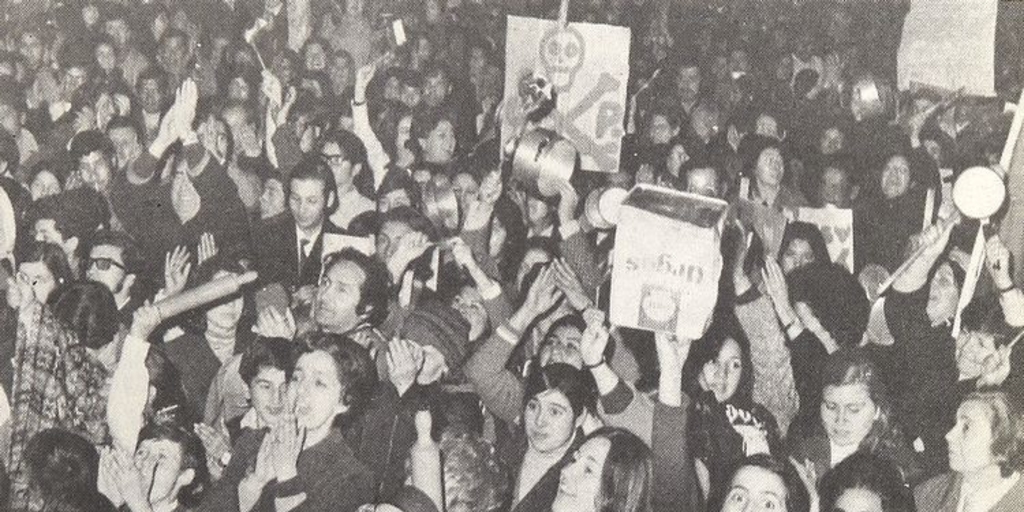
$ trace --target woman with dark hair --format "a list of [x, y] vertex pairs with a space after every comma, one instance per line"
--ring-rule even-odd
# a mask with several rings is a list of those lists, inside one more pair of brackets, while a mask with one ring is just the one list
[[422, 111], [413, 118], [412, 131], [409, 142], [418, 156], [414, 168], [427, 170], [431, 175], [438, 174], [450, 175], [454, 171], [453, 162], [456, 156], [457, 144], [455, 129], [456, 124], [453, 114], [439, 108]]
[[[767, 410], [752, 400], [753, 371], [746, 339], [736, 325], [719, 318], [714, 321], [703, 338], [692, 342], [688, 340], [667, 341], [665, 335], [655, 336], [661, 372], [657, 404], [627, 385], [605, 363], [593, 361], [601, 358], [589, 341], [593, 329], [590, 325], [582, 343], [584, 364], [593, 372], [601, 397], [601, 417], [607, 424], [626, 428], [645, 439], [661, 439], [658, 433], [664, 431], [669, 446], [663, 449], [655, 446], [656, 460], [661, 461], [675, 473], [684, 472], [680, 482], [657, 480], [676, 489], [672, 495], [667, 493], [657, 498], [679, 506], [693, 506], [702, 500], [713, 504], [722, 498], [728, 478], [736, 462], [756, 453], [782, 454], [782, 447], [775, 419]], [[665, 418], [677, 418], [669, 423]]]
[[41, 305], [47, 302], [54, 289], [62, 284], [70, 282], [74, 277], [73, 271], [68, 263], [67, 257], [61, 247], [55, 244], [40, 242], [32, 242], [24, 250], [18, 259], [18, 269], [14, 286], [8, 286], [8, 305], [16, 309], [21, 300], [32, 300]]
[[626, 430], [604, 427], [590, 434], [575, 452], [572, 462], [563, 468], [559, 490], [551, 506], [551, 512], [650, 512], [653, 480], [652, 471], [652, 454], [650, 448], [638, 437]]
[[779, 262], [784, 273], [788, 275], [795, 270], [811, 263], [827, 263], [832, 261], [821, 232], [817, 226], [804, 222], [796, 221], [787, 224], [783, 234], [779, 255]]
[[776, 421], [768, 410], [753, 400], [753, 370], [748, 342], [741, 329], [724, 321], [713, 322], [704, 337], [694, 343], [683, 370], [683, 386], [691, 400], [687, 430], [687, 441], [696, 464], [698, 480], [710, 504], [722, 495], [729, 473], [734, 463], [744, 457], [758, 453], [782, 454], [782, 446]]
[[340, 335], [314, 332], [305, 339], [306, 351], [297, 360], [289, 389], [290, 404], [289, 413], [273, 427], [249, 431], [239, 438], [223, 477], [204, 500], [199, 510], [222, 511], [323, 510], [354, 512], [363, 504], [374, 500], [374, 475], [370, 468], [358, 459], [340, 429], [361, 416], [377, 381], [376, 369], [367, 349]]
[[919, 511], [952, 512], [966, 510], [984, 512], [1007, 512], [1019, 510], [1024, 500], [1024, 482], [1021, 478], [1021, 472], [1024, 468], [1024, 414], [1017, 398], [1000, 391], [971, 393], [961, 404], [956, 414], [956, 423], [945, 436], [949, 446], [949, 466], [951, 471], [937, 476], [916, 487], [914, 492]]
[[586, 410], [593, 408], [594, 393], [592, 380], [586, 372], [561, 363], [554, 363], [533, 371], [527, 379], [524, 388], [524, 400], [522, 408], [522, 436], [520, 440], [520, 459], [513, 464], [512, 512], [522, 512], [547, 509], [551, 507], [559, 488], [559, 476], [565, 466], [569, 464], [576, 449], [581, 445], [583, 438], [582, 428]]
[[24, 301], [19, 310], [19, 327], [12, 364], [14, 369], [11, 397], [12, 425], [10, 458], [11, 492], [12, 510], [39, 505], [39, 494], [29, 487], [24, 458], [25, 443], [37, 432], [48, 428], [59, 427], [84, 436], [95, 445], [105, 442], [108, 434], [108, 426], [105, 418], [109, 378], [116, 360], [116, 350], [112, 342], [117, 328], [117, 310], [113, 297], [103, 284], [92, 282], [73, 282], [62, 286], [51, 296], [46, 306]]
[[912, 492], [906, 485], [898, 468], [888, 459], [864, 452], [859, 452], [850, 456], [826, 473], [820, 480], [819, 487], [821, 510], [830, 512], [834, 511], [865, 512], [912, 512], [916, 510]]
[[[924, 214], [926, 188], [937, 186], [938, 173], [936, 165], [924, 150], [895, 149], [891, 151], [869, 183], [864, 187], [854, 210], [854, 231], [858, 237], [855, 247], [855, 263], [857, 271], [872, 263], [881, 265], [892, 272], [902, 263], [907, 245], [912, 235], [919, 231]], [[941, 198], [936, 197], [934, 204], [938, 207]]]
[[96, 489], [99, 466], [99, 455], [93, 445], [87, 440], [76, 434], [57, 428], [41, 430], [30, 439], [25, 452], [29, 479], [33, 488], [39, 491], [44, 503], [48, 503], [58, 495], [70, 491], [83, 492]]
[[779, 512], [810, 512], [811, 496], [796, 470], [787, 460], [764, 454], [757, 454], [742, 460], [733, 473], [723, 500], [720, 505], [709, 509], [724, 512], [743, 512], [749, 510], [771, 510]]
[[[819, 399], [819, 420], [809, 435], [802, 437], [791, 435], [790, 441], [796, 460], [809, 462], [819, 477], [855, 453], [868, 453], [891, 460], [899, 469], [900, 481], [915, 482], [921, 478], [921, 469], [895, 420], [893, 409], [880, 374], [865, 352], [858, 349], [846, 349], [829, 356], [821, 370], [822, 384]], [[807, 403], [808, 410], [813, 406]]]
[[[203, 418], [208, 390], [220, 367], [236, 353], [242, 352], [247, 338], [243, 320], [247, 298], [245, 292], [239, 292], [205, 306], [196, 312], [195, 322], [185, 322], [185, 333], [163, 344], [162, 351], [181, 373], [188, 401], [189, 415], [194, 418]], [[196, 282], [201, 283], [220, 278], [243, 275], [247, 269], [241, 262], [215, 257], [202, 265], [197, 273]]]

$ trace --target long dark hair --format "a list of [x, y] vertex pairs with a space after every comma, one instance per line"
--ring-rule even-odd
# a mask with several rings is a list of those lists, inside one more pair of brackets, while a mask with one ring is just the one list
[[99, 349], [113, 340], [119, 326], [117, 306], [112, 294], [102, 283], [88, 281], [76, 281], [59, 286], [51, 295], [48, 302], [55, 316], [62, 325], [76, 335], [78, 343], [86, 348]]
[[53, 243], [37, 242], [32, 242], [21, 251], [17, 260], [19, 263], [42, 262], [47, 268], [54, 278], [55, 284], [59, 285], [67, 283], [74, 279], [74, 275], [68, 262], [67, 257], [61, 247]]
[[824, 475], [819, 484], [819, 493], [821, 497], [821, 510], [832, 511], [836, 502], [848, 489], [864, 489], [875, 494], [880, 498], [883, 512], [911, 512], [915, 510], [913, 494], [906, 485], [905, 480], [897, 466], [887, 458], [864, 452], [858, 452], [849, 456]]
[[750, 353], [750, 344], [735, 316], [728, 314], [719, 309], [715, 314], [714, 319], [703, 337], [692, 344], [691, 350], [683, 369], [683, 381], [684, 391], [691, 397], [695, 398], [701, 395], [702, 391], [699, 384], [699, 378], [705, 364], [715, 359], [729, 339], [736, 342], [740, 350], [742, 366], [740, 381], [735, 393], [727, 401], [748, 408], [753, 402], [753, 366]]

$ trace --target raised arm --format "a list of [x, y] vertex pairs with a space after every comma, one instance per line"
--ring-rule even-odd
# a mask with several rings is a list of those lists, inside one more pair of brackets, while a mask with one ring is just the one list
[[657, 511], [682, 510], [696, 510], [700, 508], [700, 494], [697, 484], [694, 465], [687, 441], [687, 428], [689, 401], [682, 391], [682, 370], [689, 353], [692, 341], [658, 333], [655, 338], [660, 370], [658, 401], [655, 405], [652, 423], [651, 446], [654, 456], [654, 491], [653, 500]]
[[122, 347], [120, 360], [112, 376], [107, 407], [107, 421], [115, 448], [125, 453], [134, 453], [139, 433], [144, 423], [144, 414], [148, 393], [139, 391], [148, 389], [150, 375], [145, 364], [150, 345], [146, 340], [161, 320], [159, 310], [154, 305], [144, 305], [135, 311], [132, 325]]
[[1024, 327], [1024, 294], [1017, 285], [1013, 282], [1012, 275], [1010, 252], [998, 235], [989, 239], [986, 245], [986, 267], [998, 294], [1004, 317], [1006, 323], [1014, 328]]
[[523, 384], [520, 378], [505, 368], [508, 358], [522, 337], [522, 333], [534, 322], [536, 318], [556, 305], [561, 295], [554, 283], [551, 268], [546, 268], [539, 275], [531, 287], [523, 304], [507, 321], [495, 329], [493, 333], [467, 362], [464, 368], [464, 372], [483, 402], [494, 415], [506, 422], [514, 421], [521, 412], [523, 397]]
[[367, 161], [372, 172], [374, 180], [374, 190], [378, 189], [385, 178], [390, 162], [390, 158], [372, 128], [369, 117], [366, 93], [367, 87], [375, 75], [379, 60], [375, 60], [361, 67], [356, 73], [352, 103], [353, 127], [353, 133], [362, 141], [367, 153]]
[[893, 282], [893, 289], [901, 293], [908, 294], [921, 289], [926, 285], [932, 268], [947, 247], [953, 227], [957, 224], [956, 219], [942, 219], [921, 233], [921, 245], [918, 251], [914, 253], [908, 261], [904, 270]]

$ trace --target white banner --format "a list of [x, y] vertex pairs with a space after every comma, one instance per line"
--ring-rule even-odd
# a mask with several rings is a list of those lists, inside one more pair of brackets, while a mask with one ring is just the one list
[[562, 28], [557, 21], [509, 16], [507, 29], [505, 94], [502, 121], [502, 146], [519, 133], [525, 117], [523, 102], [519, 95], [521, 81], [530, 77], [542, 77], [552, 84], [557, 96], [557, 108], [543, 124], [570, 140], [580, 152], [582, 169], [591, 171], [614, 172], [618, 170], [626, 102], [626, 90], [629, 72], [630, 29], [622, 27], [584, 23], [570, 23]]
[[994, 96], [994, 59], [996, 23], [999, 0], [911, 0], [910, 10], [904, 20], [902, 37], [898, 55], [898, 86], [900, 90], [909, 90], [911, 81], [952, 90], [964, 89], [967, 95]]

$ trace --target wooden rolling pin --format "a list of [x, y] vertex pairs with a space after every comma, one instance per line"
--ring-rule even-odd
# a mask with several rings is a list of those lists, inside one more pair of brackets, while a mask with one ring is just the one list
[[230, 295], [238, 292], [242, 286], [254, 282], [258, 276], [257, 272], [250, 271], [240, 275], [231, 275], [219, 277], [170, 297], [161, 300], [154, 304], [163, 319], [171, 318], [182, 313], [208, 304]]

